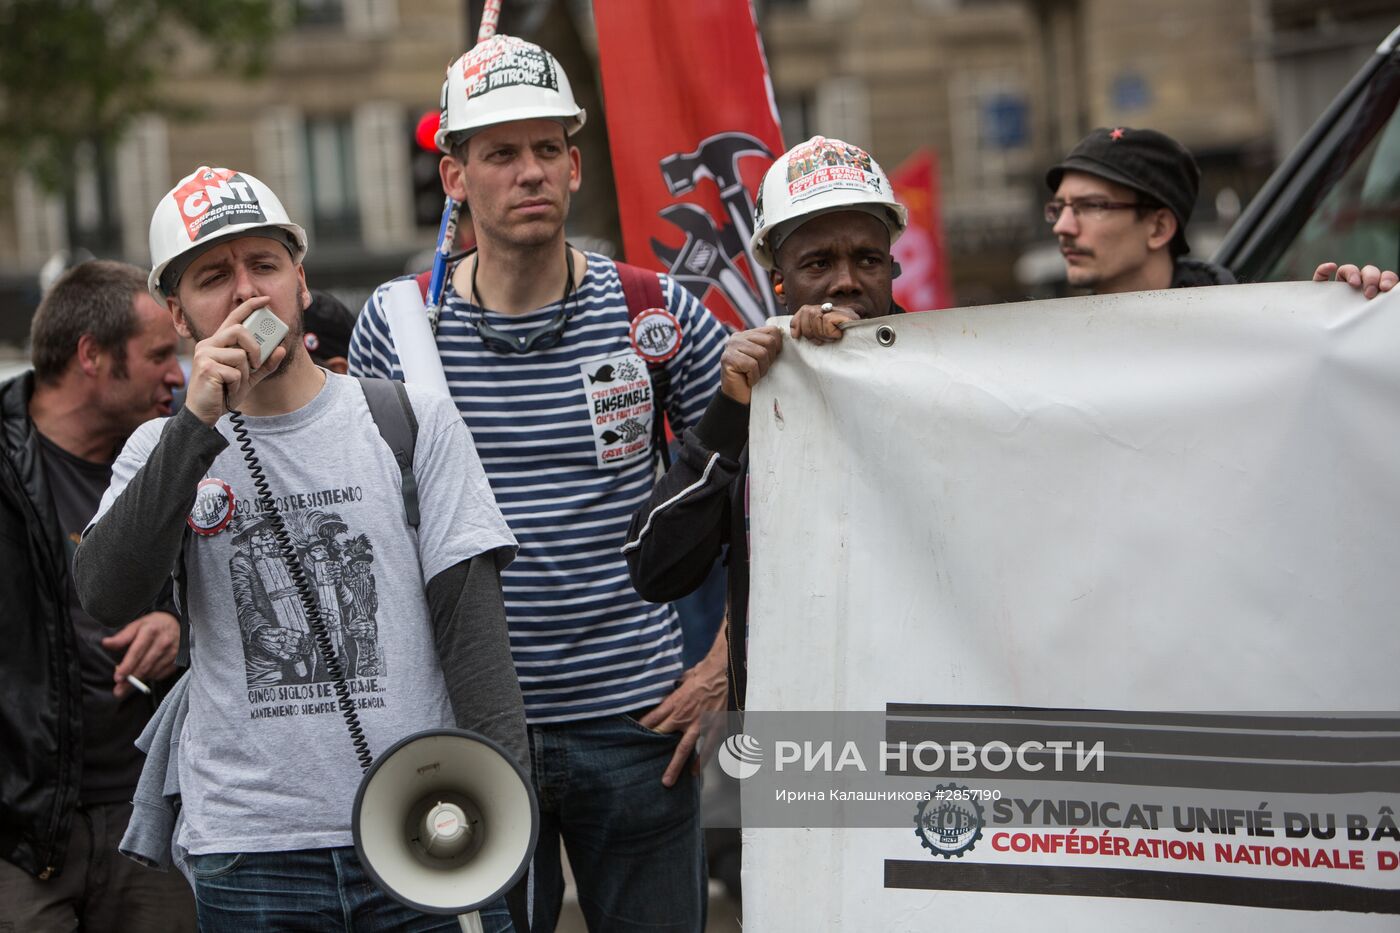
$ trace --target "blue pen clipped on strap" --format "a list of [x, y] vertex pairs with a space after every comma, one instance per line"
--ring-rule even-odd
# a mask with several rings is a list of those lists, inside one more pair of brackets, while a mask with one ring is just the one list
[[427, 297], [427, 313], [431, 329], [436, 334], [445, 289], [447, 272], [451, 251], [456, 239], [456, 234], [460, 212], [460, 205], [449, 196], [445, 201], [431, 273]]

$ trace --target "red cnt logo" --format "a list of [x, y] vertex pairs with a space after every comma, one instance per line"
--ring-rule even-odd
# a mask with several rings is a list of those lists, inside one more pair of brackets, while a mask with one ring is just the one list
[[265, 217], [251, 184], [238, 173], [222, 168], [201, 167], [194, 173], [189, 181], [174, 192], [173, 197], [191, 241], [196, 241], [204, 234], [230, 223], [265, 222]]

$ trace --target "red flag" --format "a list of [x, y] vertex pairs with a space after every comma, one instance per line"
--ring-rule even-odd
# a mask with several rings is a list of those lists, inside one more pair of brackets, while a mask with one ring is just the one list
[[670, 273], [720, 318], [737, 327], [753, 327], [779, 312], [765, 275], [749, 254], [755, 193], [764, 171], [784, 148], [754, 12], [749, 0], [662, 3], [651, 0], [597, 0], [595, 10], [601, 70], [626, 259], [630, 262]]
[[889, 176], [896, 198], [909, 210], [909, 223], [900, 239], [895, 243], [892, 252], [902, 269], [902, 274], [894, 281], [894, 299], [908, 311], [918, 311], [953, 307], [954, 302], [951, 277], [946, 258], [940, 209], [937, 156], [932, 149], [925, 148], [914, 153]]

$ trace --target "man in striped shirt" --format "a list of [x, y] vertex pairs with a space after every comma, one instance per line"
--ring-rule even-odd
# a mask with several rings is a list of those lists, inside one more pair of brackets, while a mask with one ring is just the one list
[[[585, 121], [562, 70], [551, 55], [533, 44], [499, 35], [475, 47], [449, 68], [440, 136], [442, 181], [449, 196], [469, 204], [479, 249], [451, 269], [434, 342], [446, 384], [468, 426], [502, 512], [520, 543], [519, 556], [502, 575], [513, 655], [525, 699], [533, 769], [544, 821], [530, 883], [532, 930], [553, 930], [562, 898], [559, 840], [567, 847], [590, 930], [698, 931], [704, 926], [706, 890], [696, 778], [689, 767], [701, 712], [724, 708], [725, 648], [722, 639], [697, 667], [683, 672], [679, 623], [670, 605], [646, 603], [634, 592], [621, 551], [631, 513], [646, 501], [656, 478], [652, 422], [661, 416], [657, 386], [666, 382], [664, 408], [677, 432], [696, 422], [717, 390], [725, 330], [693, 296], [668, 277], [657, 277], [661, 307], [630, 316], [619, 268], [612, 260], [568, 247], [563, 230], [571, 195], [580, 185], [580, 152], [567, 140]], [[352, 374], [404, 377], [391, 321], [394, 301], [423, 301], [411, 279], [377, 289], [359, 318], [349, 354]], [[653, 386], [649, 365], [665, 372]]]

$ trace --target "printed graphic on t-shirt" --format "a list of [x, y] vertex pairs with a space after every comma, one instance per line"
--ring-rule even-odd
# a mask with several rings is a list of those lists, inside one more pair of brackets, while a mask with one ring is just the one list
[[595, 441], [595, 449], [598, 467], [616, 466], [649, 454], [654, 412], [651, 383], [646, 365], [632, 352], [608, 358], [593, 360], [579, 365], [587, 399]]
[[[253, 718], [314, 714], [336, 710], [333, 678], [321, 653], [293, 575], [285, 562], [268, 513], [241, 508], [228, 529], [233, 549], [229, 570], [242, 640], [249, 700]], [[360, 708], [383, 705], [381, 680], [387, 673], [379, 639], [373, 545], [366, 534], [355, 534], [339, 513], [318, 507], [280, 509], [302, 572], [328, 635], [332, 651]], [[363, 495], [359, 487], [329, 491], [351, 502]], [[295, 496], [291, 500], [315, 502], [315, 497]]]

